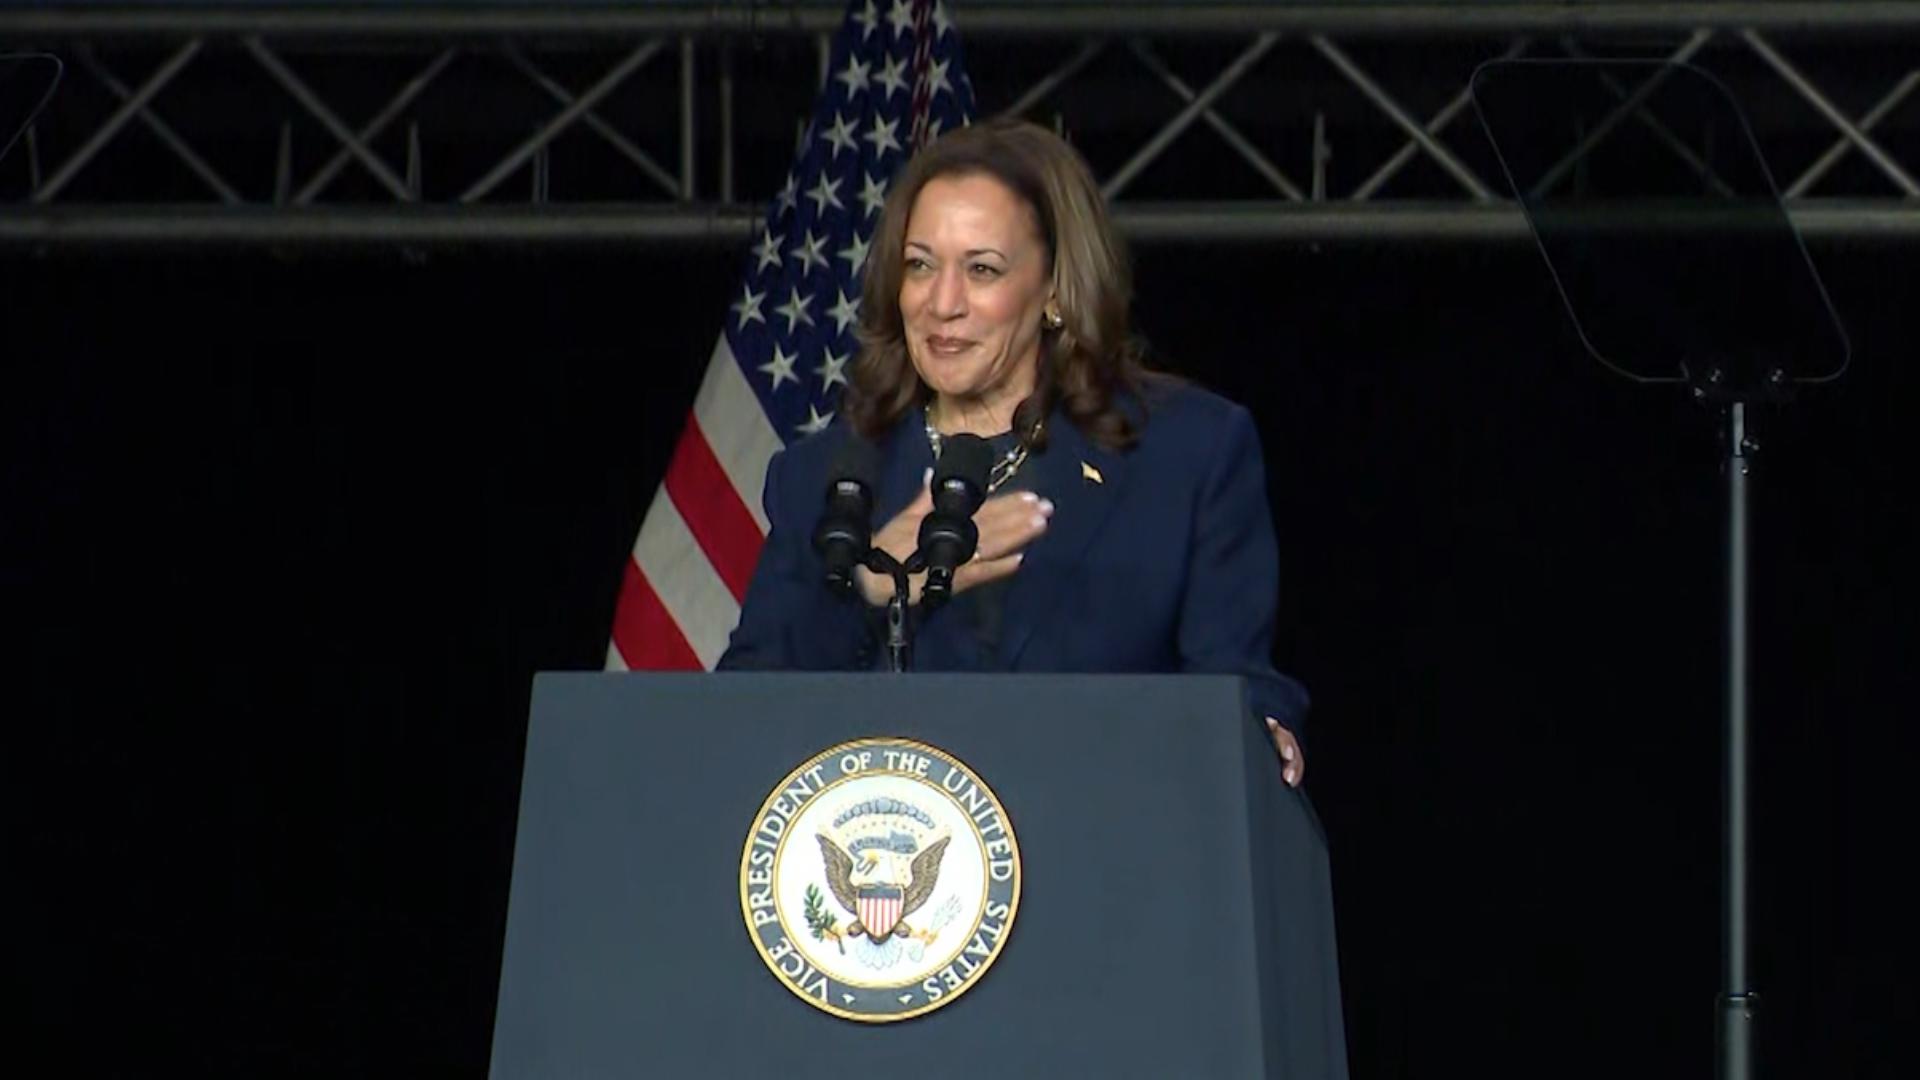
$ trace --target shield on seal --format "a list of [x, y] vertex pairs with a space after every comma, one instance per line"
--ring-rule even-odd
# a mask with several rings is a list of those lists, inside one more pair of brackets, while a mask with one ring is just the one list
[[871, 938], [877, 942], [884, 940], [900, 919], [904, 900], [904, 889], [896, 886], [873, 885], [859, 887], [857, 894], [857, 911], [859, 919]]

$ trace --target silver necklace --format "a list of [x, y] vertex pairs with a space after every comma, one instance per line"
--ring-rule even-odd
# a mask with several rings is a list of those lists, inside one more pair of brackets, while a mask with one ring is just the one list
[[[1026, 440], [1020, 440], [995, 463], [990, 471], [987, 492], [992, 493], [1009, 480], [1025, 462], [1029, 455], [1029, 451]], [[934, 423], [934, 406], [930, 403], [926, 411], [925, 430], [934, 458], [939, 459], [942, 447], [942, 437]], [[1034, 431], [1037, 437], [1041, 425], [1036, 425]]]

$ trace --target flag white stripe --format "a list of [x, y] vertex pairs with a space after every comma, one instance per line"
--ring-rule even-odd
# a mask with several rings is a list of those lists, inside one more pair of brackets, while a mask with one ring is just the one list
[[784, 446], [743, 373], [723, 332], [719, 337], [705, 377], [694, 402], [693, 413], [710, 448], [763, 533], [770, 527], [761, 501], [769, 459]]
[[739, 606], [663, 488], [653, 501], [644, 520], [634, 550], [635, 561], [706, 670], [712, 670], [724, 652], [739, 617]]
[[623, 657], [618, 650], [617, 643], [610, 638], [607, 650], [605, 671], [614, 672], [626, 672], [630, 670]]

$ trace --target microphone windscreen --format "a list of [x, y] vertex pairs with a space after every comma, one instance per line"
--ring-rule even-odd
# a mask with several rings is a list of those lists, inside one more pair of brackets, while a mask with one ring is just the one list
[[994, 456], [991, 445], [984, 439], [970, 434], [955, 434], [941, 439], [941, 453], [935, 465], [934, 485], [936, 489], [941, 488], [946, 480], [959, 479], [966, 481], [978, 492], [984, 493], [988, 483]]
[[843, 480], [855, 480], [870, 491], [874, 487], [878, 471], [879, 451], [869, 439], [850, 434], [835, 453], [830, 468], [829, 476], [831, 484]]

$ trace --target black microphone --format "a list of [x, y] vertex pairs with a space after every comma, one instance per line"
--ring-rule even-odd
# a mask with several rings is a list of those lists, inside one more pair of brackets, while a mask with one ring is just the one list
[[954, 570], [975, 555], [979, 533], [972, 516], [983, 503], [994, 456], [990, 443], [976, 435], [956, 434], [941, 439], [941, 451], [932, 481], [932, 510], [921, 522], [917, 558], [925, 563], [927, 574], [922, 590], [922, 604], [929, 609], [951, 599]]
[[877, 470], [877, 450], [868, 440], [851, 435], [836, 453], [830, 468], [830, 478], [825, 499], [826, 504], [812, 537], [813, 546], [825, 563], [825, 584], [836, 594], [846, 594], [856, 585], [855, 568], [864, 563], [871, 549], [871, 523], [874, 481]]

